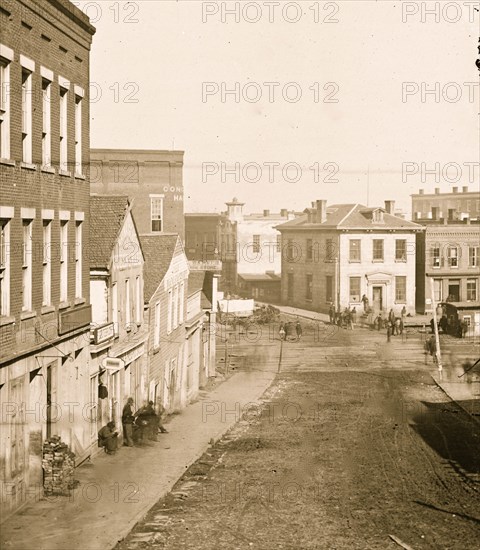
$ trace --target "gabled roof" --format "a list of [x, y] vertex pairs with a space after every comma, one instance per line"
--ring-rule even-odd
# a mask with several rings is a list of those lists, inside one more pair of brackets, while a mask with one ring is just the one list
[[116, 241], [119, 235], [129, 208], [129, 200], [127, 195], [91, 195], [90, 200], [90, 267], [95, 268], [108, 269]]
[[145, 259], [144, 280], [144, 295], [145, 303], [149, 301], [157, 289], [168, 270], [175, 253], [178, 244], [180, 246], [178, 234], [148, 234], [144, 235], [140, 235], [140, 240]]
[[[308, 213], [316, 211], [313, 208], [306, 209], [304, 215], [298, 218], [289, 221], [276, 227], [278, 230], [299, 229], [303, 228], [308, 229], [348, 229], [355, 230], [378, 229], [391, 230], [389, 229], [421, 230], [422, 226], [386, 212], [383, 208], [375, 207], [369, 207], [359, 204], [336, 204], [327, 207], [327, 218], [325, 222], [321, 223], [308, 221]], [[383, 211], [383, 222], [378, 222], [372, 221], [374, 211]]]
[[203, 291], [204, 284], [205, 278], [205, 271], [191, 271], [188, 278], [188, 297], [199, 291]]

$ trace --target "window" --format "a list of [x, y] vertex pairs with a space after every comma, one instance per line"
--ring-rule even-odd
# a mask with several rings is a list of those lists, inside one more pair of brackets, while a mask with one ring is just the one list
[[51, 220], [43, 220], [43, 294], [42, 305], [47, 306], [51, 304], [51, 228], [52, 224]]
[[306, 244], [306, 260], [308, 261], [312, 261], [313, 259], [313, 243], [312, 239], [307, 239]]
[[112, 321], [114, 324], [114, 330], [116, 337], [119, 333], [118, 318], [118, 291], [117, 282], [112, 283], [111, 298], [112, 317]]
[[440, 247], [439, 246], [435, 246], [431, 248], [432, 266], [433, 268], [437, 268], [441, 267]]
[[287, 255], [287, 262], [292, 262], [295, 260], [294, 247], [294, 242], [292, 239], [288, 239], [287, 244], [287, 251], [286, 249]]
[[67, 281], [68, 273], [68, 221], [61, 221], [60, 224], [60, 302], [66, 302], [68, 295], [68, 279]]
[[42, 167], [47, 168], [51, 166], [51, 82], [43, 77], [42, 82]]
[[22, 67], [22, 155], [23, 153], [22, 159], [24, 163], [31, 164], [32, 162], [32, 73], [26, 69]]
[[372, 218], [373, 222], [378, 223], [383, 223], [384, 221], [384, 212], [380, 209], [375, 209], [372, 214]]
[[398, 303], [405, 303], [406, 301], [406, 276], [396, 276], [395, 279], [395, 301]]
[[350, 239], [349, 244], [349, 256], [350, 262], [360, 262], [361, 260], [361, 240], [359, 239]]
[[406, 245], [407, 241], [404, 239], [396, 239], [395, 244], [395, 260], [401, 262], [406, 262], [407, 258], [406, 253]]
[[313, 278], [312, 274], [307, 274], [306, 277], [306, 300], [310, 302], [313, 298]]
[[0, 57], [0, 158], [10, 158], [10, 62]]
[[330, 276], [326, 276], [326, 302], [333, 302], [333, 276], [328, 275]]
[[75, 297], [81, 298], [83, 294], [82, 289], [82, 247], [83, 249], [82, 240], [82, 222], [76, 222], [75, 229], [76, 234], [75, 237]]
[[470, 246], [469, 249], [469, 267], [478, 267], [479, 265], [479, 253], [480, 247], [476, 246]]
[[169, 334], [172, 330], [172, 325], [173, 305], [173, 292], [171, 288], [168, 292], [168, 304], [167, 325], [167, 333]]
[[151, 232], [161, 232], [163, 229], [163, 197], [151, 197]]
[[442, 286], [442, 280], [440, 279], [434, 279], [434, 298], [437, 303], [442, 301], [443, 299]]
[[260, 235], [253, 235], [253, 253], [257, 253], [257, 255], [260, 251]]
[[155, 305], [154, 331], [154, 348], [158, 348], [160, 345], [160, 302], [157, 302]]
[[67, 145], [67, 135], [68, 127], [67, 123], [68, 109], [68, 90], [60, 86], [60, 132], [59, 136], [60, 142], [60, 170], [64, 172], [68, 172], [68, 160], [67, 156], [68, 152]]
[[2, 219], [0, 221], [0, 315], [4, 316], [8, 316], [10, 312], [10, 272], [9, 268], [10, 264], [10, 220]]
[[184, 282], [180, 282], [179, 299], [179, 325], [183, 324], [184, 320]]
[[173, 320], [172, 322], [174, 330], [178, 325], [178, 310], [179, 292], [178, 285], [174, 287], [173, 294], [173, 302], [172, 306], [173, 314]]
[[374, 239], [373, 242], [373, 261], [383, 261], [384, 259], [384, 243], [383, 239]]
[[125, 282], [125, 328], [127, 331], [131, 330], [130, 324], [131, 322], [131, 306], [130, 283], [130, 279], [126, 279]]
[[137, 324], [141, 324], [142, 320], [142, 313], [143, 301], [141, 291], [141, 281], [140, 276], [137, 276], [136, 279], [136, 285], [135, 283], [136, 291], [135, 305], [136, 317], [136, 322]]
[[33, 224], [32, 220], [23, 220], [23, 255], [22, 264], [23, 298], [23, 302], [22, 311], [32, 311], [32, 224]]
[[449, 247], [448, 252], [448, 265], [451, 267], [458, 267], [458, 248], [456, 247]]
[[277, 234], [276, 237], [276, 252], [281, 252], [282, 237], [281, 234]]
[[83, 171], [82, 164], [82, 97], [75, 95], [75, 173], [78, 175], [82, 175]]
[[327, 238], [325, 247], [326, 253], [325, 262], [334, 262], [336, 259], [336, 252], [334, 243], [332, 238]]
[[358, 302], [360, 301], [361, 287], [361, 278], [359, 277], [350, 277], [350, 302]]
[[467, 301], [476, 301], [477, 299], [477, 279], [467, 279]]

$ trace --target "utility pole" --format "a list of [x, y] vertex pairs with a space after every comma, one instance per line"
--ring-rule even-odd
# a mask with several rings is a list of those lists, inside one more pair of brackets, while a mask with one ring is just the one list
[[433, 278], [430, 278], [431, 288], [431, 292], [433, 312], [434, 328], [436, 347], [436, 355], [437, 363], [439, 374], [440, 379], [442, 378], [442, 374], [443, 368], [441, 358], [440, 345], [437, 320], [436, 307], [434, 288], [434, 282]]
[[278, 366], [277, 373], [280, 373], [281, 367], [282, 358], [283, 350], [283, 339], [281, 336], [280, 341], [280, 348], [279, 361]]

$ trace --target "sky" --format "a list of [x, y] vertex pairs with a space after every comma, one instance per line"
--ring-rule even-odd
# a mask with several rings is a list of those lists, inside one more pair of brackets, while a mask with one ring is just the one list
[[479, 189], [479, 73], [475, 65], [479, 32], [478, 2], [316, 1], [205, 2], [194, 0], [150, 0], [130, 2], [99, 0], [75, 3], [88, 14], [97, 30], [91, 50], [91, 147], [185, 150], [184, 178], [185, 211], [222, 211], [234, 195], [246, 203], [245, 211], [292, 209], [302, 210], [315, 200], [382, 205], [385, 200], [396, 200], [396, 206], [410, 212], [410, 195], [419, 189], [448, 191], [454, 186]]

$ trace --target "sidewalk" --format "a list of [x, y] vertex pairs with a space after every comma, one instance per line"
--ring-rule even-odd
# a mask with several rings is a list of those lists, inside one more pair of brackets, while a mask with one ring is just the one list
[[[431, 376], [439, 387], [451, 400], [455, 402], [469, 415], [476, 421], [480, 423], [480, 363], [466, 374], [461, 363], [444, 366], [441, 374], [437, 371]], [[470, 363], [473, 365], [480, 355], [480, 351], [477, 345], [470, 350], [471, 356]], [[477, 356], [475, 359], [475, 352]]]
[[249, 403], [256, 402], [273, 381], [276, 372], [255, 371], [237, 373], [176, 416], [167, 425], [170, 434], [159, 434], [159, 442], [153, 442], [146, 448], [120, 448], [116, 455], [100, 455], [76, 470], [76, 478], [81, 482], [70, 497], [56, 497], [44, 498], [42, 490], [38, 488], [38, 501], [29, 503], [0, 526], [0, 547], [4, 549], [27, 550], [64, 550], [68, 548], [76, 548], [84, 550], [106, 550], [114, 547], [117, 542], [127, 535], [138, 520], [163, 496], [169, 491], [189, 466], [204, 453], [212, 439], [216, 441], [239, 420], [243, 409]]

